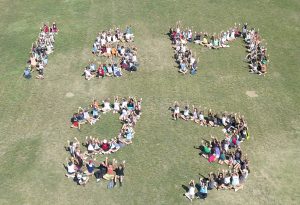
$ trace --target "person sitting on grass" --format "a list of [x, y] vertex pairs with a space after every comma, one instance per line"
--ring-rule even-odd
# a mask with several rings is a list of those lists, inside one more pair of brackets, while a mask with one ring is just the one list
[[[96, 154], [109, 154], [117, 151], [125, 145], [132, 144], [132, 140], [134, 137], [134, 127], [136, 124], [142, 113], [142, 97], [138, 101], [135, 97], [123, 98], [121, 104], [119, 101], [119, 97], [115, 95], [114, 100], [114, 113], [119, 113], [120, 115], [119, 119], [122, 123], [122, 127], [117, 137], [110, 140], [105, 139], [101, 140], [91, 137], [86, 137], [85, 145], [88, 149], [87, 152], [81, 153], [79, 148], [80, 159], [81, 158], [86, 155], [89, 156], [93, 156]], [[71, 119], [71, 128], [76, 128], [80, 129], [80, 125], [87, 124], [94, 125], [96, 121], [100, 120], [100, 112], [108, 112], [113, 109], [110, 104], [110, 100], [108, 98], [103, 101], [103, 105], [100, 107], [97, 100], [93, 99], [91, 106], [91, 112], [86, 108], [84, 109], [79, 107], [77, 114], [76, 112]], [[92, 113], [92, 117], [88, 116], [90, 112]]]
[[191, 119], [189, 107], [187, 104], [184, 109], [183, 114], [182, 113], [180, 117], [184, 120], [186, 121]]
[[101, 153], [104, 154], [110, 154], [111, 153], [110, 150], [111, 147], [110, 142], [109, 142], [105, 139], [100, 143]]
[[110, 99], [108, 98], [104, 100], [103, 103], [103, 108], [100, 110], [104, 113], [108, 113], [107, 112], [111, 111], [112, 107], [111, 109], [110, 103]]
[[[99, 166], [94, 162], [93, 155], [89, 155], [88, 152], [80, 152], [80, 143], [76, 137], [74, 142], [68, 142], [68, 147], [72, 146], [71, 150], [76, 150], [72, 153], [66, 146], [66, 150], [70, 151], [71, 157], [67, 163], [67, 165], [64, 165], [67, 172], [65, 175], [68, 178], [73, 178], [75, 182], [79, 185], [85, 186], [90, 180], [89, 176], [90, 177], [94, 175], [98, 183], [101, 179], [111, 180], [115, 185], [118, 180], [121, 187], [124, 179], [125, 159], [122, 164], [117, 164], [117, 162], [114, 158], [111, 163], [106, 156], [105, 161], [104, 161], [99, 164]], [[89, 145], [96, 146], [97, 140], [91, 137], [89, 138], [85, 137], [88, 141]], [[88, 157], [84, 157], [85, 154]], [[73, 147], [76, 146], [76, 148]]]
[[68, 178], [74, 178], [75, 177], [76, 169], [75, 171], [76, 168], [72, 161], [70, 160], [67, 165], [67, 174], [65, 176]]
[[113, 114], [114, 113], [115, 114], [116, 113], [120, 113], [120, 104], [118, 96], [114, 97]]
[[31, 71], [29, 67], [26, 67], [23, 74], [24, 78], [29, 79], [33, 76], [31, 76]]
[[180, 112], [180, 108], [178, 102], [177, 103], [175, 100], [174, 105], [172, 116], [174, 120], [177, 120], [179, 118]]
[[185, 74], [190, 71], [190, 74], [194, 75], [197, 71], [196, 63], [194, 63], [195, 61], [195, 57], [197, 56], [192, 55], [192, 54], [191, 50], [187, 48], [187, 42], [190, 41], [191, 34], [191, 30], [188, 31], [190, 32], [182, 32], [180, 28], [180, 22], [177, 22], [176, 29], [170, 28], [170, 32], [169, 34], [172, 41], [173, 46], [174, 50], [174, 57], [176, 61], [179, 65], [179, 69], [178, 72]]
[[204, 158], [208, 159], [210, 154], [211, 154], [211, 145], [210, 141], [209, 141], [205, 143], [204, 143], [203, 139], [202, 142], [200, 146], [201, 152], [202, 150], [201, 154]]
[[108, 161], [108, 156], [107, 158], [106, 156], [105, 161], [104, 167], [105, 165], [107, 169], [107, 173], [102, 177], [106, 180], [113, 180], [115, 176], [114, 169], [115, 163], [115, 159], [112, 160], [112, 162]]
[[80, 125], [78, 121], [77, 114], [78, 113], [74, 113], [72, 118], [71, 119], [71, 124], [72, 122], [71, 128], [76, 128], [80, 129]]
[[86, 170], [85, 174], [89, 176], [94, 174], [95, 169], [95, 165], [92, 160], [89, 160], [87, 164], [86, 162]]
[[110, 146], [111, 144], [110, 149], [110, 153], [114, 153], [118, 151], [121, 147], [119, 143], [119, 141], [114, 138], [113, 137], [110, 141]]
[[89, 179], [88, 175], [84, 173], [84, 172], [80, 170], [80, 171], [76, 173], [76, 180], [79, 186], [80, 185], [85, 186], [89, 180]]
[[[121, 68], [127, 70], [131, 72], [133, 71], [137, 71], [138, 66], [137, 55], [137, 46], [131, 46], [130, 43], [133, 42], [134, 35], [133, 35], [131, 26], [128, 26], [123, 34], [118, 27], [116, 28], [105, 31], [99, 33], [92, 47], [92, 53], [97, 56], [102, 56], [106, 57], [110, 60], [110, 64], [107, 65], [103, 64], [103, 71], [101, 64], [97, 72], [97, 77], [102, 77], [106, 76], [113, 77], [111, 76], [120, 77], [122, 76]], [[115, 60], [116, 57], [120, 58], [119, 65]], [[128, 45], [125, 44], [128, 43]]]
[[106, 160], [102, 162], [101, 162], [99, 166], [97, 171], [95, 171], [94, 176], [95, 174], [96, 182], [100, 182], [99, 181], [104, 178], [103, 177], [107, 172], [107, 167], [105, 162]]
[[94, 76], [95, 78], [95, 75], [91, 73], [90, 69], [87, 67], [86, 67], [84, 71], [84, 74], [82, 75], [84, 75], [86, 80], [91, 80]]
[[[249, 53], [246, 58], [246, 60], [249, 64], [249, 72], [261, 75], [267, 73], [268, 56], [266, 53], [266, 48], [262, 44], [262, 40], [259, 34], [259, 29], [248, 29], [247, 23], [241, 27], [241, 24], [236, 24], [235, 22], [234, 26], [224, 31], [222, 31], [218, 34], [209, 34], [206, 32], [195, 32], [194, 43], [199, 44], [210, 49], [215, 49], [226, 48], [230, 47], [229, 43], [240, 37], [244, 38], [246, 44], [246, 48]], [[191, 52], [187, 47], [187, 42], [191, 42], [192, 31], [190, 28], [182, 29], [181, 23], [177, 22], [175, 28], [170, 28], [169, 36], [172, 41], [173, 47], [175, 50], [175, 60], [179, 63], [180, 67], [179, 72], [185, 74], [189, 67], [185, 67], [183, 60], [187, 58], [189, 62], [189, 56], [187, 56], [185, 52]], [[192, 67], [190, 73], [195, 74], [196, 69]]]
[[125, 159], [121, 164], [117, 165], [115, 169], [114, 170], [116, 174], [114, 178], [114, 183], [116, 186], [117, 181], [119, 181], [120, 188], [123, 184], [124, 176], [125, 163]]
[[52, 53], [54, 49], [55, 37], [55, 36], [58, 32], [58, 29], [55, 22], [54, 22], [50, 28], [48, 24], [44, 24], [42, 28], [40, 28], [40, 32], [37, 39], [32, 45], [30, 51], [30, 56], [28, 61], [27, 62], [30, 67], [32, 72], [36, 69], [38, 72], [38, 76], [37, 74], [36, 79], [44, 79], [44, 69], [47, 65], [48, 61], [48, 55]]
[[185, 195], [192, 203], [192, 201], [195, 197], [195, 190], [196, 192], [195, 181], [193, 180], [192, 179], [189, 183], [188, 191], [185, 193]]
[[36, 77], [36, 79], [42, 79], [43, 81], [44, 77], [44, 67], [42, 63], [41, 62], [37, 68], [38, 74]]
[[200, 189], [198, 193], [196, 194], [198, 195], [197, 198], [205, 200], [207, 198], [208, 192], [208, 181], [206, 179], [200, 178]]
[[199, 119], [198, 110], [193, 104], [192, 107], [193, 111], [192, 115], [191, 120], [195, 122], [195, 123], [199, 123], [200, 122]]

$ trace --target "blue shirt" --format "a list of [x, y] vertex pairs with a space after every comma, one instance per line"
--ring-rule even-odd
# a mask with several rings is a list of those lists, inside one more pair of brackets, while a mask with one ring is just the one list
[[94, 164], [89, 165], [91, 164], [87, 164], [86, 166], [89, 173], [92, 173], [93, 172], [95, 167]]
[[27, 76], [29, 76], [31, 72], [30, 71], [29, 69], [25, 69], [24, 71], [24, 75]]
[[93, 110], [93, 116], [98, 116], [98, 110], [94, 109]]
[[207, 193], [207, 186], [201, 186], [200, 191], [200, 193]]
[[132, 138], [132, 133], [130, 132], [128, 132], [126, 136], [127, 141], [128, 140], [131, 140]]

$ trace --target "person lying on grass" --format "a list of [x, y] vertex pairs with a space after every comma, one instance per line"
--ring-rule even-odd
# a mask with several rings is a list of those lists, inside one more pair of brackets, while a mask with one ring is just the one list
[[[30, 52], [29, 59], [27, 62], [27, 71], [33, 72], [33, 71], [37, 70], [38, 74], [36, 75], [36, 79], [44, 79], [44, 68], [47, 66], [48, 62], [48, 55], [52, 53], [54, 49], [55, 37], [55, 36], [58, 32], [58, 29], [55, 22], [54, 21], [51, 27], [48, 22], [48, 24], [44, 24], [42, 28], [40, 28], [40, 32], [36, 41], [32, 44]], [[28, 76], [32, 76], [27, 74], [23, 76], [29, 80]]]

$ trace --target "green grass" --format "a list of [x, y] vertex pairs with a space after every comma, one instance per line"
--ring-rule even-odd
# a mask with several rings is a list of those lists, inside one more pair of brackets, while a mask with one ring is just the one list
[[[207, 138], [212, 133], [221, 136], [221, 130], [196, 127], [193, 123], [177, 122], [171, 120], [168, 108], [175, 100], [210, 107], [218, 111], [226, 111], [240, 112], [246, 116], [253, 137], [243, 147], [251, 160], [251, 173], [244, 190], [236, 193], [211, 191], [205, 204], [227, 203], [232, 204], [297, 204], [300, 200], [300, 194], [298, 188], [300, 163], [297, 155], [299, 151], [299, 85], [299, 48], [297, 40], [300, 34], [299, 19], [300, 3], [295, 0], [283, 1], [279, 0], [267, 1], [219, 1], [199, 0], [183, 1], [167, 0], [163, 1], [137, 0], [126, 1], [34, 0], [15, 1], [1, 0], [0, 29], [0, 109], [1, 113], [0, 150], [1, 167], [0, 172], [0, 204], [94, 204], [98, 203], [123, 204], [185, 204], [189, 203], [182, 195], [184, 191], [181, 186], [201, 173], [217, 170], [218, 166], [209, 164], [197, 154], [193, 147], [202, 137]], [[114, 157], [127, 160], [126, 177], [124, 187], [111, 190], [106, 190], [106, 184], [97, 184], [93, 181], [84, 188], [79, 187], [63, 176], [65, 172], [62, 165], [68, 155], [63, 148], [65, 142], [75, 136], [83, 139], [89, 132], [90, 125], [80, 133], [73, 129], [69, 129], [69, 118], [78, 107], [89, 103], [93, 97], [102, 99], [116, 95], [124, 96], [135, 95], [144, 98], [142, 118], [137, 125], [134, 144], [117, 153]], [[174, 24], [178, 20], [182, 20], [185, 25], [193, 25], [196, 30], [215, 32], [228, 28], [235, 22], [246, 22], [259, 29], [268, 46], [271, 62], [267, 76], [263, 77], [248, 74], [242, 59], [245, 55], [245, 50], [239, 41], [234, 42], [231, 48], [218, 51], [210, 51], [191, 45], [200, 55], [200, 70], [197, 76], [181, 76], [176, 71], [170, 41], [166, 35], [169, 26]], [[97, 32], [115, 25], [123, 28], [130, 23], [134, 30], [136, 44], [139, 49], [138, 58], [141, 65], [139, 72], [131, 74], [127, 73], [123, 78], [85, 81], [81, 75], [84, 66], [91, 57], [91, 46]], [[49, 65], [45, 72], [46, 79], [42, 81], [35, 80], [25, 81], [21, 76], [30, 46], [37, 36], [40, 23], [55, 20], [61, 30], [57, 37], [55, 53], [49, 57]], [[113, 116], [109, 115], [104, 118], [103, 126], [97, 123], [91, 130], [91, 134], [113, 135], [119, 127]], [[254, 90], [258, 94], [258, 98], [249, 98], [245, 93], [249, 90]], [[73, 98], [64, 97], [69, 92], [75, 93]]]

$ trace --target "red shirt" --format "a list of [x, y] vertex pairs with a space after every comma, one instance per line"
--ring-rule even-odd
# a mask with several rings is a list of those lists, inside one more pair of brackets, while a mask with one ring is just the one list
[[108, 143], [103, 143], [101, 146], [101, 147], [103, 151], [107, 151], [111, 148], [110, 147]]
[[208, 159], [208, 160], [210, 163], [215, 161], [216, 159], [215, 155], [210, 155]]
[[102, 67], [101, 66], [98, 68], [98, 72], [100, 76], [104, 76], [104, 71]]
[[46, 25], [44, 25], [44, 32], [47, 33], [49, 32], [49, 27]]

